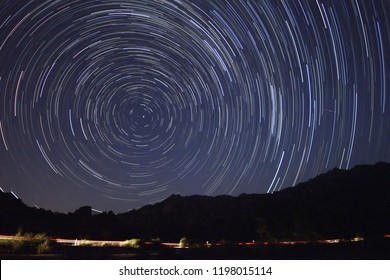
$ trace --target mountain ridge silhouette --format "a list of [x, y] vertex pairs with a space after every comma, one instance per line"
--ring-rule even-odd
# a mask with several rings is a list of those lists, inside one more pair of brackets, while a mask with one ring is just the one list
[[182, 196], [175, 194], [160, 202], [116, 215], [111, 212], [92, 215], [92, 207], [84, 206], [70, 214], [54, 213], [49, 210], [39, 209], [27, 206], [19, 199], [8, 193], [0, 193], [0, 232], [10, 234], [20, 231], [31, 232], [44, 232], [51, 236], [98, 239], [121, 239], [138, 238], [147, 239], [158, 238], [169, 241], [176, 241], [184, 236], [193, 241], [220, 240], [242, 241], [253, 240], [282, 240], [330, 238], [335, 237], [374, 236], [390, 233], [390, 163], [379, 162], [374, 165], [360, 165], [348, 170], [333, 169], [307, 181], [271, 194], [242, 194], [236, 197], [224, 195], [211, 197], [202, 195]]

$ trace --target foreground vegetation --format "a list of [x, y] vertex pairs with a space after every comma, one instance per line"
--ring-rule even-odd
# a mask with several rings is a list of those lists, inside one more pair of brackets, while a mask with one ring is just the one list
[[38, 234], [24, 233], [26, 234], [18, 233], [16, 236], [17, 238], [10, 240], [0, 240], [0, 247], [2, 253], [11, 254], [19, 254], [23, 253], [38, 254], [38, 255], [51, 253], [55, 244], [55, 242], [51, 240], [47, 235], [43, 233]]
[[163, 243], [138, 239], [131, 239], [118, 243], [103, 242], [97, 243], [93, 241], [81, 240], [74, 244], [60, 244], [48, 239], [46, 235], [35, 235], [25, 234], [18, 240], [6, 240], [0, 241], [0, 259], [7, 259], [298, 259], [318, 259], [322, 260], [341, 259], [390, 259], [390, 237], [374, 237], [363, 239], [352, 239], [348, 241], [337, 242], [330, 240], [301, 242], [287, 241], [272, 243], [263, 242], [241, 243], [224, 242], [200, 244], [192, 243], [183, 238], [177, 243]]

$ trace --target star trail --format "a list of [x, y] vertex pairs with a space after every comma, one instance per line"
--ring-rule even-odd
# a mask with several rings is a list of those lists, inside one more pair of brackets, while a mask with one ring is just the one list
[[334, 168], [348, 169], [356, 165], [390, 160], [390, 2], [386, 0], [327, 1], [323, 0], [245, 0], [202, 1], [172, 0], [140, 0], [26, 1], [2, 0], [0, 6], [0, 190], [12, 192], [29, 205], [66, 212], [87, 204], [101, 211], [121, 212], [166, 199], [170, 194], [237, 195], [244, 193], [271, 193], [313, 177]]

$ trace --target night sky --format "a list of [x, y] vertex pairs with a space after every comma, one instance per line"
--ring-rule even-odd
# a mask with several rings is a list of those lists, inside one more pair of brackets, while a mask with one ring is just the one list
[[62, 212], [72, 211], [84, 205], [91, 205], [95, 210], [122, 212], [164, 199], [172, 194], [237, 195], [244, 193], [271, 193], [306, 180], [334, 168], [349, 169], [358, 164], [372, 164], [379, 161], [390, 161], [390, 0], [326, 0], [195, 0], [128, 0], [36, 1], [0, 0], [0, 188], [5, 192], [12, 192], [29, 205]]

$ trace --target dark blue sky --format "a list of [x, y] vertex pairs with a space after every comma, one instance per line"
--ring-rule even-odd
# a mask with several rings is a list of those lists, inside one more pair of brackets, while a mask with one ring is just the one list
[[270, 1], [185, 1], [164, 0], [114, 1], [3, 1], [0, 6], [0, 186], [3, 191], [13, 192], [29, 205], [63, 212], [72, 211], [85, 204], [99, 210], [122, 212], [164, 199], [175, 192], [182, 195], [199, 194], [208, 195], [273, 192], [308, 179], [335, 167], [348, 169], [356, 165], [390, 160], [390, 1], [328, 1], [318, 0]]

